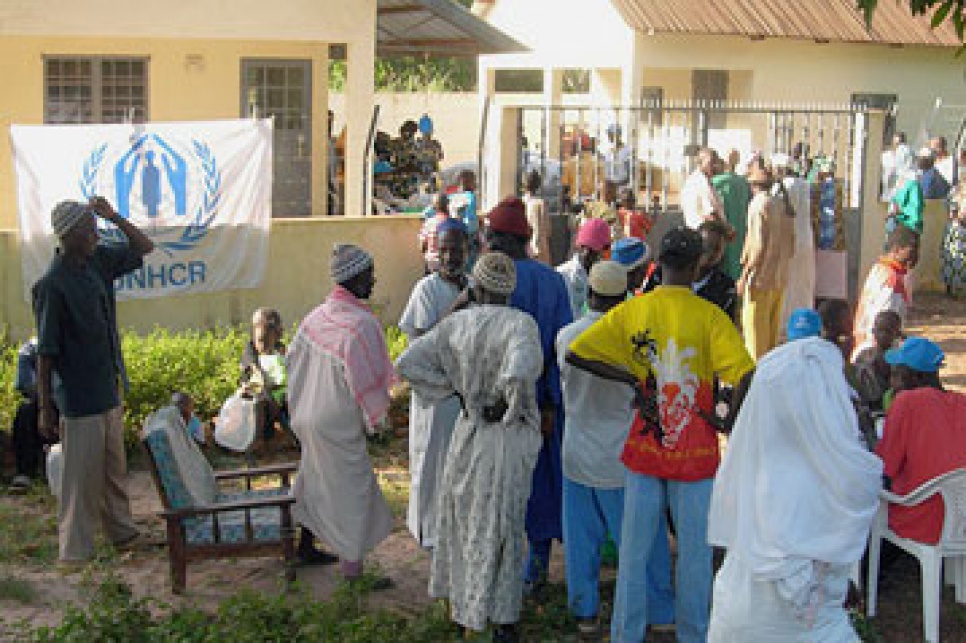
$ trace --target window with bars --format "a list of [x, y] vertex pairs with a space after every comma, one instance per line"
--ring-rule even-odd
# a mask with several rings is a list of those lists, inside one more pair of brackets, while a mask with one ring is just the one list
[[73, 123], [118, 123], [128, 121], [143, 122], [148, 120], [147, 71], [149, 61], [145, 58], [92, 57], [73, 57], [47, 56], [44, 61], [45, 110], [44, 121], [50, 124]]

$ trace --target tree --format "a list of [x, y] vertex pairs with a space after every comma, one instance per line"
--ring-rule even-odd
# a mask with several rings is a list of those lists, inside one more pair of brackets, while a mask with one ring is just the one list
[[[951, 23], [959, 39], [964, 41], [964, 26], [966, 19], [964, 15], [964, 7], [966, 0], [908, 0], [910, 8], [912, 14], [922, 16], [932, 13], [931, 25], [934, 29], [946, 22]], [[863, 10], [867, 24], [871, 23], [878, 0], [857, 0], [858, 9]]]

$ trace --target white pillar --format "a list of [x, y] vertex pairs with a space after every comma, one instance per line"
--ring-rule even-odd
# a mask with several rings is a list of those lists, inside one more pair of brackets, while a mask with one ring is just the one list
[[543, 104], [546, 111], [546, 152], [548, 159], [556, 159], [560, 151], [560, 135], [559, 128], [561, 121], [561, 111], [547, 108], [554, 106], [560, 106], [562, 101], [563, 70], [548, 67], [543, 69]]
[[[347, 75], [345, 95], [346, 115], [345, 190], [345, 216], [365, 216], [371, 212], [371, 192], [372, 181], [371, 162], [364, 167], [365, 151], [374, 105], [374, 84], [375, 38], [373, 34], [362, 39], [347, 44]], [[364, 184], [370, 187], [363, 195]], [[372, 11], [375, 12], [375, 3], [372, 3]]]

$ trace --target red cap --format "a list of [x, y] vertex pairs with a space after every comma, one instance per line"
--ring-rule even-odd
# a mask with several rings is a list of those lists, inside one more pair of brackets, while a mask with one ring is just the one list
[[522, 238], [529, 238], [531, 234], [531, 229], [526, 217], [526, 209], [522, 200], [516, 197], [506, 197], [488, 213], [488, 227], [495, 232], [507, 233]]

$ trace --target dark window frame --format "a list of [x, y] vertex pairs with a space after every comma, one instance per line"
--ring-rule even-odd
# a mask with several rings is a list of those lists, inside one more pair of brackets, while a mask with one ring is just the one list
[[[150, 92], [150, 56], [87, 55], [49, 54], [43, 56], [44, 92], [44, 124], [96, 124], [129, 122], [140, 123], [149, 121]], [[63, 107], [57, 103], [64, 100], [63, 93], [79, 95], [76, 104], [80, 106], [80, 113], [54, 112]], [[59, 67], [55, 76], [53, 72], [55, 66]], [[83, 102], [90, 106], [85, 109]]]

